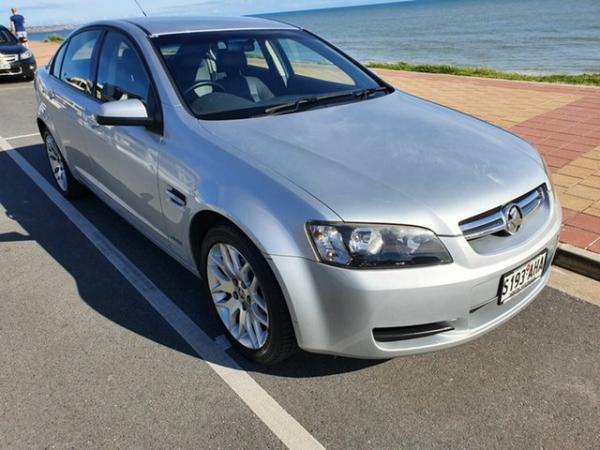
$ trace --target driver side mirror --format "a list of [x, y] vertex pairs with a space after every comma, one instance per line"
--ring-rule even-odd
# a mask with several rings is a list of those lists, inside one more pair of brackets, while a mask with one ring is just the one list
[[149, 116], [148, 111], [143, 102], [138, 99], [130, 99], [119, 101], [113, 101], [101, 104], [99, 113], [96, 116], [96, 120], [99, 125], [132, 126], [151, 126], [155, 122]]

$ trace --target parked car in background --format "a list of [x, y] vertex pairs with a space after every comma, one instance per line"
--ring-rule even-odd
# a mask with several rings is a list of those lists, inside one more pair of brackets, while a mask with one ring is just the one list
[[531, 145], [514, 135], [472, 117], [398, 91], [339, 50], [313, 34], [295, 26], [257, 18], [152, 18], [95, 22], [73, 32], [37, 77], [38, 124], [58, 190], [69, 199], [91, 190], [169, 254], [203, 279], [203, 292], [235, 347], [247, 356], [267, 365], [283, 360], [297, 349], [363, 358], [385, 358], [441, 349], [472, 340], [506, 321], [527, 306], [547, 284], [560, 228], [560, 208], [541, 156]]
[[0, 79], [11, 77], [20, 77], [30, 81], [34, 78], [37, 66], [35, 58], [33, 54], [29, 49], [19, 42], [15, 36], [5, 27], [0, 25]]

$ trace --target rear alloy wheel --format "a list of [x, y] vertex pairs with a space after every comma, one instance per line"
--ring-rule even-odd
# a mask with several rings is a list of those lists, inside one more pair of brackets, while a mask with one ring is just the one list
[[72, 175], [60, 150], [52, 134], [45, 130], [44, 135], [44, 141], [50, 167], [55, 183], [60, 193], [67, 198], [75, 198], [81, 196], [84, 192], [84, 188]]
[[224, 327], [228, 338], [237, 349], [247, 357], [263, 364], [274, 364], [290, 356], [297, 348], [294, 332], [286, 303], [278, 283], [261, 253], [240, 231], [231, 226], [221, 224], [208, 232], [201, 249], [202, 273], [206, 292], [210, 296], [216, 313]]

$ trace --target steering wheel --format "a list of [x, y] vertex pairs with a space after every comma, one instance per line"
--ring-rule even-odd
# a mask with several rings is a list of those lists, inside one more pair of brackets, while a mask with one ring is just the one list
[[202, 86], [207, 86], [207, 85], [216, 87], [217, 88], [222, 92], [226, 92], [226, 89], [220, 84], [216, 82], [212, 81], [208, 81], [204, 80], [205, 81], [201, 81], [194, 83], [188, 88], [184, 91], [184, 96], [187, 96], [191, 92], [196, 89]]

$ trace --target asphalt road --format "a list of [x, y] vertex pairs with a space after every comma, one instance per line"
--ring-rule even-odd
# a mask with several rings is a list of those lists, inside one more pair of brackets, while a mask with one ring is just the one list
[[[0, 83], [0, 133], [15, 149], [0, 151], [0, 448], [90, 447], [149, 448], [284, 448], [276, 422], [281, 418], [290, 446], [297, 426], [310, 434], [315, 441], [328, 448], [452, 449], [456, 448], [597, 449], [600, 438], [600, 307], [548, 287], [536, 302], [509, 323], [472, 343], [441, 352], [385, 361], [363, 361], [301, 353], [277, 367], [264, 369], [244, 360], [228, 349], [224, 358], [203, 349], [175, 329], [32, 180], [10, 155], [19, 154], [46, 179], [50, 177], [39, 136], [17, 137], [36, 133], [34, 96], [31, 83]], [[208, 300], [198, 295], [198, 281], [93, 196], [75, 202], [76, 211], [94, 226], [203, 333], [214, 339], [221, 334], [208, 309]], [[288, 419], [268, 408], [260, 410], [262, 400], [272, 400], [290, 415]], [[254, 398], [243, 393], [249, 379], [260, 387]]]

